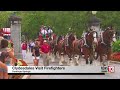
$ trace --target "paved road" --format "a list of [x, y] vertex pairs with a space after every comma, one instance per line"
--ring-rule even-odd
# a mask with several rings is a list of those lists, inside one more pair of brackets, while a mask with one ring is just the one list
[[[120, 79], [120, 64], [118, 63], [110, 63], [111, 66], [115, 66], [115, 73], [108, 74], [104, 75], [31, 75], [30, 79]], [[24, 60], [28, 63], [26, 64], [33, 66], [33, 63], [31, 53], [28, 52], [27, 54], [27, 58]], [[81, 63], [80, 65], [84, 67], [85, 69], [86, 67], [86, 70], [90, 71], [91, 69], [90, 70], [91, 65], [87, 65], [85, 64], [85, 60], [81, 60], [80, 64]], [[52, 63], [51, 61], [50, 66], [59, 66], [58, 61], [57, 59], [56, 62]], [[99, 65], [99, 62], [98, 61], [94, 61], [93, 65]], [[39, 63], [39, 66], [43, 66], [42, 62], [42, 58]]]

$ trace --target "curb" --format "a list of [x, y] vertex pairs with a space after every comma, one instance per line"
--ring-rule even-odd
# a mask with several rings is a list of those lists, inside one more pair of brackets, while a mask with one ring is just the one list
[[120, 62], [118, 61], [110, 61], [110, 63], [120, 64]]

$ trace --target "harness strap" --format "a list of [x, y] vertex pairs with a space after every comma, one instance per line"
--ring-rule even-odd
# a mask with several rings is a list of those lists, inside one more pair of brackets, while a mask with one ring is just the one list
[[102, 42], [100, 42], [105, 44], [103, 40], [103, 31], [101, 31], [101, 36]]
[[64, 40], [61, 40], [59, 43], [61, 43], [59, 44], [63, 43]]
[[2, 53], [3, 52], [0, 52], [0, 57]]
[[84, 33], [84, 37], [83, 38], [85, 43], [83, 44], [86, 45], [87, 45], [86, 41], [86, 37], [85, 37], [87, 33]]

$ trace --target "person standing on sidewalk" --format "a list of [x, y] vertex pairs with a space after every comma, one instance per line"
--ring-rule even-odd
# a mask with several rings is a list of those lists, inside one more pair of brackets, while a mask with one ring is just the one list
[[43, 44], [40, 49], [40, 52], [43, 58], [43, 62], [44, 66], [49, 66], [49, 61], [50, 49], [50, 45], [46, 42], [48, 41], [44, 40]]
[[38, 66], [39, 61], [40, 57], [39, 46], [37, 42], [35, 43], [35, 47], [33, 47], [33, 51], [32, 56], [33, 56], [34, 66]]
[[35, 45], [34, 41], [32, 41], [31, 44], [31, 54], [33, 52], [33, 48]]
[[22, 46], [22, 54], [24, 60], [26, 57], [27, 49], [27, 45], [25, 41], [24, 41], [21, 46]]
[[28, 45], [28, 49], [30, 53], [31, 51], [31, 45], [29, 41]]

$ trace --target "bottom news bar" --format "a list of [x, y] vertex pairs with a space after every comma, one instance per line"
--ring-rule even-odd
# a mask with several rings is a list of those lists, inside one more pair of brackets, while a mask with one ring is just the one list
[[10, 75], [105, 75], [105, 73], [7, 73]]

